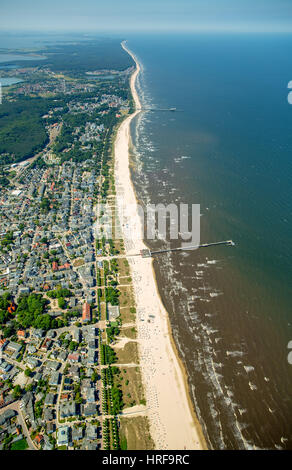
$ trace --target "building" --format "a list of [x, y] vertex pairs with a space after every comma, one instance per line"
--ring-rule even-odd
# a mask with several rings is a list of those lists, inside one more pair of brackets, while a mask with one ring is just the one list
[[41, 434], [38, 434], [37, 436], [36, 434], [35, 441], [39, 446], [43, 441], [43, 436]]
[[76, 365], [72, 365], [69, 370], [69, 374], [71, 375], [74, 380], [78, 380], [79, 378], [79, 367]]
[[14, 417], [17, 414], [16, 411], [12, 410], [13, 409], [9, 409], [5, 411], [0, 415], [0, 425], [2, 425], [7, 421]]
[[47, 422], [52, 421], [54, 418], [54, 412], [52, 408], [45, 408], [44, 411], [44, 420]]
[[112, 305], [109, 303], [107, 307], [108, 309], [108, 318], [111, 322], [112, 321], [116, 320], [119, 316], [120, 315], [119, 306], [113, 305]]
[[19, 340], [24, 340], [26, 337], [26, 332], [23, 330], [18, 330], [17, 332], [17, 336]]
[[83, 304], [82, 313], [82, 321], [85, 322], [91, 321], [91, 308], [88, 302], [86, 302]]
[[54, 386], [58, 386], [58, 385], [60, 381], [60, 373], [58, 372], [53, 372], [50, 379], [49, 384], [49, 385]]
[[86, 391], [86, 398], [88, 403], [94, 403], [96, 401], [95, 390], [92, 388], [87, 388]]
[[22, 348], [22, 345], [19, 344], [15, 342], [10, 341], [7, 346], [6, 349], [6, 350], [15, 352], [19, 352]]
[[51, 422], [47, 423], [47, 433], [50, 434], [54, 433], [56, 428], [55, 423]]
[[97, 439], [97, 427], [93, 425], [89, 424], [88, 424], [86, 428], [86, 436], [88, 440], [93, 440]]
[[10, 371], [11, 371], [11, 370], [13, 366], [5, 361], [3, 360], [1, 360], [0, 365], [0, 372], [5, 373], [6, 371], [6, 373]]
[[33, 329], [31, 332], [31, 337], [35, 338], [40, 339], [44, 336], [44, 330], [40, 329]]
[[44, 404], [47, 405], [54, 405], [55, 401], [55, 394], [51, 393], [47, 393]]
[[46, 365], [47, 369], [49, 369], [53, 371], [57, 371], [59, 368], [61, 364], [59, 362], [51, 360], [48, 360]]
[[72, 363], [74, 363], [79, 362], [80, 358], [80, 355], [76, 353], [71, 353], [73, 354], [69, 354], [68, 357], [68, 361]]
[[28, 367], [32, 369], [36, 368], [39, 364], [39, 363], [38, 359], [37, 359], [33, 357], [30, 357], [26, 359], [26, 363]]
[[58, 271], [58, 263], [54, 261], [52, 264], [52, 270], [54, 271]]
[[69, 436], [70, 428], [67, 426], [62, 427], [58, 428], [57, 435], [57, 442], [58, 446], [60, 446], [64, 445], [68, 446], [70, 437]]
[[83, 439], [84, 433], [84, 432], [82, 427], [76, 427], [78, 428], [73, 427], [72, 432], [72, 440], [74, 441], [78, 441]]
[[41, 347], [41, 350], [45, 351], [49, 351], [47, 350], [51, 347], [52, 343], [51, 339], [47, 338], [46, 338], [43, 343]]
[[89, 417], [97, 415], [97, 405], [94, 403], [89, 403], [85, 405], [83, 405], [83, 414], [85, 417]]
[[49, 437], [45, 435], [44, 436], [44, 443], [43, 450], [53, 450], [54, 448], [53, 444], [50, 441]]
[[76, 416], [78, 414], [77, 411], [77, 407], [75, 402], [73, 400], [72, 402], [66, 403], [62, 403], [60, 406], [60, 416], [62, 419]]

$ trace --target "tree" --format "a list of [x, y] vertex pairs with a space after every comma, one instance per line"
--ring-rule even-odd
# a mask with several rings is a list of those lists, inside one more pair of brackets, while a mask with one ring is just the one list
[[92, 383], [93, 382], [97, 382], [98, 378], [98, 374], [96, 370], [95, 370], [91, 376]]
[[78, 345], [78, 343], [74, 341], [71, 341], [69, 345], [70, 352], [71, 351], [73, 351], [77, 349]]
[[20, 398], [22, 394], [22, 390], [20, 386], [21, 385], [16, 385], [13, 390], [13, 394], [14, 398], [18, 399], [19, 398]]
[[58, 304], [59, 308], [64, 309], [65, 309], [66, 305], [66, 302], [64, 298], [63, 297], [59, 297], [58, 300]]
[[6, 327], [5, 327], [3, 331], [3, 334], [4, 338], [8, 338], [13, 335], [14, 331], [14, 328], [10, 326]]

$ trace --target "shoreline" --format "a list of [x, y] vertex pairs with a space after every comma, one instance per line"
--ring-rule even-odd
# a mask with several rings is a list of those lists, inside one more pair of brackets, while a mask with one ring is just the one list
[[[133, 257], [128, 259], [132, 275], [134, 292], [137, 310], [136, 321], [141, 370], [145, 392], [151, 436], [155, 443], [155, 448], [173, 450], [195, 449], [200, 450], [207, 449], [202, 430], [197, 418], [191, 401], [185, 368], [179, 355], [173, 338], [168, 314], [162, 302], [158, 289], [152, 258]], [[133, 59], [136, 65], [135, 69], [130, 79], [130, 85], [135, 107], [135, 111], [123, 121], [118, 129], [114, 144], [114, 171], [116, 186], [117, 207], [124, 238], [126, 254], [129, 255], [138, 250], [147, 248], [144, 242], [141, 221], [139, 216], [136, 196], [130, 172], [129, 161], [130, 123], [141, 110], [141, 106], [135, 85], [136, 79], [140, 71], [140, 66], [134, 54], [122, 43], [122, 47]], [[125, 228], [130, 221], [132, 232], [136, 236], [127, 236]], [[123, 207], [131, 208], [131, 213], [127, 214], [123, 213]]]

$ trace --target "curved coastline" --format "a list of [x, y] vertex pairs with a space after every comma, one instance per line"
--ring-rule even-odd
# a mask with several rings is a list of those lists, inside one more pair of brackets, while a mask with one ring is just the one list
[[[163, 304], [158, 290], [152, 258], [131, 257], [129, 261], [132, 274], [137, 311], [137, 320], [138, 342], [142, 375], [145, 391], [150, 430], [156, 449], [180, 450], [185, 449], [207, 449], [202, 430], [194, 411], [189, 392], [186, 371], [179, 355], [173, 338], [168, 314]], [[115, 164], [114, 168], [117, 198], [117, 207], [125, 243], [126, 254], [130, 255], [138, 250], [147, 248], [144, 243], [142, 226], [138, 211], [138, 205], [134, 188], [130, 173], [129, 162], [130, 126], [132, 120], [142, 109], [135, 85], [136, 79], [140, 71], [140, 65], [134, 54], [126, 46], [124, 41], [121, 46], [134, 60], [136, 67], [130, 79], [131, 92], [135, 103], [135, 111], [123, 121], [118, 130], [114, 145]], [[131, 221], [132, 236], [127, 236], [125, 228]], [[124, 207], [131, 209], [129, 214], [125, 214]]]

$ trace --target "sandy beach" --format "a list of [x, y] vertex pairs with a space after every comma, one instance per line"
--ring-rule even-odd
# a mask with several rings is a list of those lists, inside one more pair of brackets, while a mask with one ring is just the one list
[[[128, 257], [132, 275], [137, 311], [137, 323], [139, 354], [146, 399], [147, 414], [149, 418], [151, 436], [154, 440], [156, 449], [182, 450], [187, 449], [205, 449], [206, 445], [201, 429], [193, 410], [188, 391], [186, 376], [181, 362], [177, 354], [171, 334], [168, 314], [163, 305], [158, 291], [151, 258], [138, 257]], [[114, 146], [115, 162], [114, 168], [117, 198], [117, 207], [125, 243], [126, 254], [130, 255], [146, 248], [143, 239], [141, 220], [139, 216], [136, 197], [130, 174], [129, 163], [130, 126], [132, 120], [140, 111], [141, 106], [135, 86], [136, 79], [140, 69], [139, 63], [131, 51], [122, 42], [122, 47], [131, 55], [136, 64], [136, 68], [131, 77], [131, 89], [137, 110], [130, 116], [124, 120], [118, 130]], [[131, 225], [133, 236], [127, 233], [128, 224]], [[125, 214], [124, 207], [131, 207], [130, 214]]]

